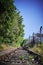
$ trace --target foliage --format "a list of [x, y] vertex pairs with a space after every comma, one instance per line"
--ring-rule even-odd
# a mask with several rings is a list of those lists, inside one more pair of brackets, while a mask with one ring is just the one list
[[[21, 46], [26, 46], [29, 42], [28, 39], [24, 39], [21, 44]], [[27, 42], [28, 40], [28, 43]]]
[[20, 16], [20, 12], [19, 12], [14, 4], [14, 0], [0, 0], [0, 43], [11, 43], [9, 44], [14, 43], [21, 43], [23, 39], [24, 31], [23, 29], [24, 25], [22, 23], [23, 19], [21, 15]]

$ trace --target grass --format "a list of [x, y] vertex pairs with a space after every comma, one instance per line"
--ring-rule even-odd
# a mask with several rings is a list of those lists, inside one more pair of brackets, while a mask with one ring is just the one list
[[5, 50], [12, 48], [16, 49], [20, 47], [20, 43], [12, 43], [12, 45], [10, 44], [11, 45], [7, 44], [3, 43], [4, 44], [0, 44], [0, 51]]
[[4, 44], [4, 43], [0, 45], [0, 51], [5, 50], [12, 48], [16, 49], [17, 48], [7, 44]]
[[3, 49], [3, 46], [0, 45], [0, 51], [4, 50]]
[[30, 48], [31, 50], [42, 55], [43, 55], [43, 44], [38, 44], [38, 47], [37, 44], [35, 44], [34, 47]]
[[12, 43], [12, 46], [18, 48], [21, 46], [20, 43]]
[[39, 44], [41, 43], [37, 44], [37, 42], [33, 47], [29, 47], [29, 45], [27, 49], [29, 49], [34, 52], [39, 53], [37, 54], [43, 55], [43, 43]]
[[23, 55], [19, 56], [20, 61], [21, 60], [24, 60], [26, 58], [29, 60], [31, 60], [35, 57], [33, 55], [25, 56], [21, 56]]
[[41, 59], [40, 57], [41, 61], [41, 65], [43, 65], [43, 46], [43, 42], [42, 44], [38, 44], [38, 47], [35, 43], [35, 46], [32, 48], [31, 49], [35, 52], [41, 55], [42, 55]]
[[23, 55], [19, 56], [20, 61], [21, 60], [24, 60], [25, 58], [25, 56], [21, 56]]
[[43, 42], [40, 46], [40, 48], [42, 48], [43, 50]]
[[32, 60], [34, 57], [31, 55], [29, 55], [28, 58], [30, 60]]
[[8, 49], [8, 45], [4, 44], [1, 44], [0, 46], [0, 50], [4, 50]]

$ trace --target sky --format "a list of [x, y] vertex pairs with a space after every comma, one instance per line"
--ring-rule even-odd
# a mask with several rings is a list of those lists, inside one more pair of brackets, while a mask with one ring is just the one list
[[30, 34], [30, 37], [34, 31], [34, 33], [40, 32], [39, 31], [40, 26], [43, 26], [43, 0], [15, 0], [15, 3], [14, 3], [19, 11], [20, 11], [20, 15], [22, 15], [23, 19], [23, 24], [25, 25], [24, 30], [24, 34], [25, 32], [24, 38], [28, 38]]

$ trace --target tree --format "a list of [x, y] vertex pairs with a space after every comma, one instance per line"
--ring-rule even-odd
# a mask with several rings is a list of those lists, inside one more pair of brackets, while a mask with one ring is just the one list
[[21, 15], [20, 17], [20, 12], [17, 12], [13, 15], [15, 15], [12, 26], [11, 27], [11, 32], [13, 33], [13, 37], [15, 38], [13, 38], [15, 43], [22, 43], [23, 39], [24, 31], [23, 27], [25, 26], [22, 24], [23, 19]]
[[[18, 42], [19, 40], [18, 39], [20, 39], [20, 38], [23, 39], [24, 30], [23, 30], [24, 25], [22, 24], [23, 19], [22, 16], [21, 17], [19, 12], [16, 7], [13, 3], [14, 3], [14, 0], [0, 0], [0, 42], [5, 42], [5, 43], [13, 43], [13, 42]], [[21, 42], [21, 41], [20, 42]]]
[[0, 37], [1, 41], [5, 41], [6, 43], [6, 39], [8, 41], [10, 42], [10, 39], [8, 40], [8, 35], [10, 31], [10, 29], [9, 29], [12, 24], [14, 16], [13, 15], [13, 14], [16, 10], [16, 8], [13, 4], [13, 0], [8, 0], [10, 1], [6, 0], [0, 0]]

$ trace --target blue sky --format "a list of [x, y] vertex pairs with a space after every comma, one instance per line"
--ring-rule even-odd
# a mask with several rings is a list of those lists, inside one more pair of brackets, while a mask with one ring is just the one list
[[24, 34], [25, 32], [24, 38], [28, 38], [30, 34], [31, 36], [34, 31], [35, 33], [39, 32], [40, 25], [41, 26], [43, 26], [43, 0], [15, 0], [15, 4], [17, 8], [18, 10], [19, 8], [20, 13], [23, 17], [23, 24], [25, 25], [24, 30]]

